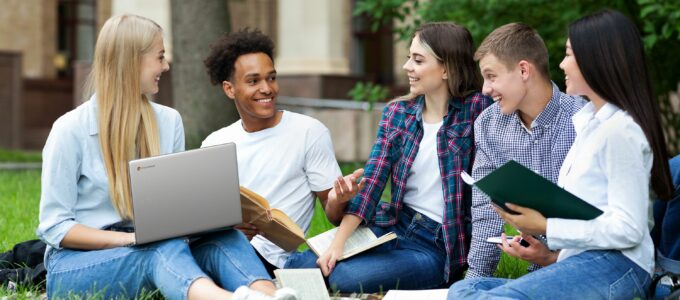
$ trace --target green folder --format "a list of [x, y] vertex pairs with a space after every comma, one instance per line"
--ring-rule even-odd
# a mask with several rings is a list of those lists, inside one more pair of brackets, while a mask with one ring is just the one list
[[505, 206], [507, 202], [534, 209], [538, 211], [547, 218], [555, 218], [589, 220], [595, 218], [604, 212], [588, 203], [513, 160], [510, 160], [502, 166], [476, 182], [466, 172], [462, 176], [465, 182], [476, 187], [489, 196], [494, 203], [509, 212], [514, 213]]

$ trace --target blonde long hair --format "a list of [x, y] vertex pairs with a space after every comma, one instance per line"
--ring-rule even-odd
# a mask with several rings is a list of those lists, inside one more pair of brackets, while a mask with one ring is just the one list
[[143, 55], [150, 51], [155, 39], [162, 37], [162, 28], [152, 20], [134, 15], [122, 15], [110, 18], [103, 26], [96, 43], [92, 69], [87, 84], [88, 96], [96, 93], [98, 123], [101, 152], [106, 171], [112, 204], [123, 220], [133, 220], [128, 171], [128, 161], [132, 159], [157, 155], [160, 153], [159, 133], [155, 115], [147, 95], [142, 95], [140, 84], [140, 75]]

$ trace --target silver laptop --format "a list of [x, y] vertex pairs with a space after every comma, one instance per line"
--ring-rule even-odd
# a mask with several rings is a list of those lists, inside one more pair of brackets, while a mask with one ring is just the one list
[[236, 151], [235, 143], [228, 143], [214, 146], [165, 155], [129, 161], [129, 174], [132, 198], [136, 244], [143, 244], [170, 238], [187, 236], [224, 229], [242, 222]]

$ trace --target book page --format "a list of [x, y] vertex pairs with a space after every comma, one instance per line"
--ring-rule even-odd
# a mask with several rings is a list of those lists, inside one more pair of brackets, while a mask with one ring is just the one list
[[240, 195], [242, 214], [242, 218], [244, 223], [251, 223], [255, 224], [259, 222], [268, 222], [272, 219], [268, 212], [269, 208], [268, 204], [264, 198], [253, 192], [244, 187], [240, 187]]
[[[390, 233], [383, 236], [379, 239], [375, 235], [368, 227], [358, 227], [345, 243], [343, 254], [339, 259], [340, 260], [344, 259], [393, 239], [396, 238], [396, 234]], [[311, 249], [320, 257], [330, 246], [338, 229], [337, 227], [307, 240], [307, 242]]]
[[432, 300], [446, 300], [448, 291], [447, 289], [433, 289], [429, 290], [392, 290], [388, 291], [386, 295], [381, 300], [409, 300], [413, 299]]
[[467, 171], [462, 171], [460, 175], [462, 180], [469, 185], [474, 185], [476, 182], [473, 177], [466, 172]]
[[262, 232], [264, 237], [286, 251], [293, 251], [301, 244], [305, 242], [304, 231], [282, 211], [275, 209], [270, 209], [266, 200], [256, 193], [241, 186], [240, 190], [242, 217], [244, 223], [250, 223], [256, 226]]
[[286, 287], [291, 288], [297, 292], [299, 299], [320, 300], [330, 300], [328, 291], [321, 273], [320, 269], [316, 268], [314, 269], [278, 269], [274, 271], [277, 279], [281, 287]]

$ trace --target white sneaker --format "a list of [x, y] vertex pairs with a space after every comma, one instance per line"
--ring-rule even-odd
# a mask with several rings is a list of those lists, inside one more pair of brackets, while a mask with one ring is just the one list
[[297, 300], [299, 299], [296, 292], [289, 288], [283, 288], [276, 291], [274, 296], [270, 296], [258, 291], [249, 288], [245, 286], [241, 286], [236, 290], [232, 296], [232, 300]]
[[235, 300], [272, 300], [276, 298], [274, 298], [258, 291], [254, 290], [251, 289], [245, 286], [242, 286], [235, 290], [233, 296], [232, 294], [232, 299]]

